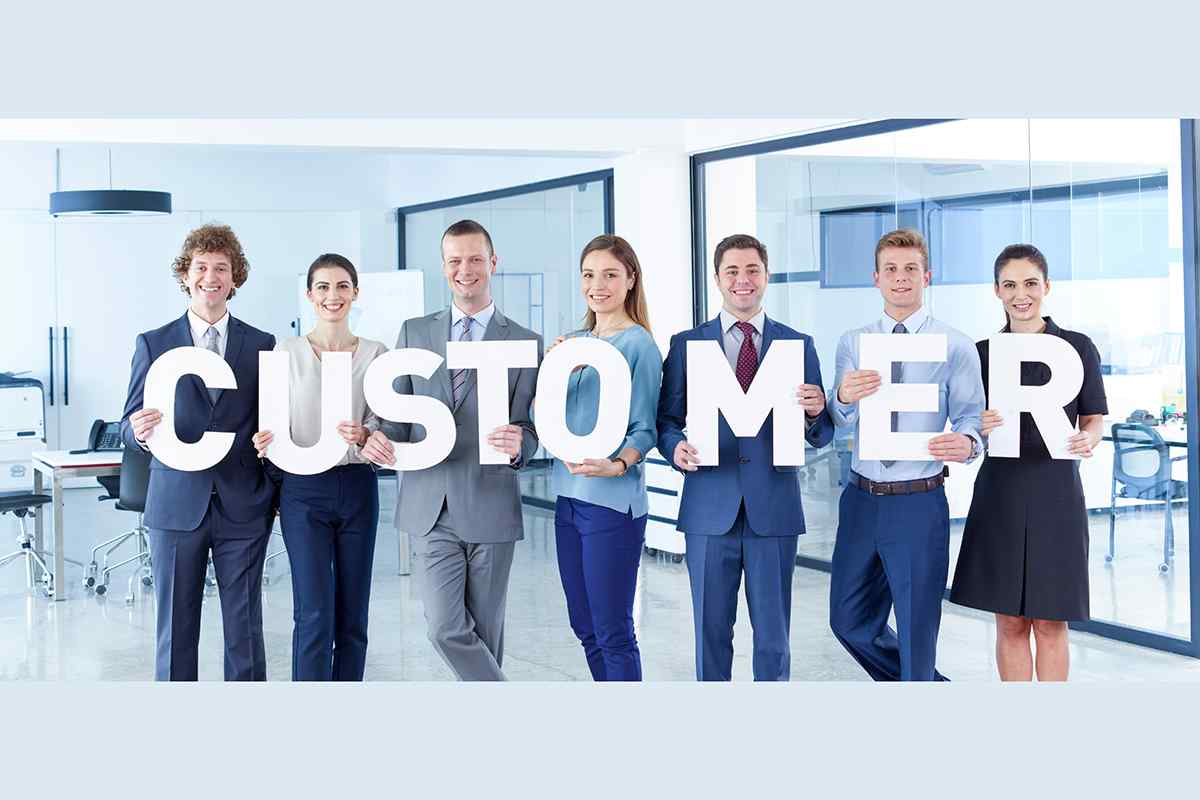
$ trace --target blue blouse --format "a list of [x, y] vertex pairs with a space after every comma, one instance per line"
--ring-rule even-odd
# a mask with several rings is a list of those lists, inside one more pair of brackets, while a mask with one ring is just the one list
[[[662, 377], [662, 355], [651, 334], [639, 325], [635, 324], [605, 340], [622, 352], [630, 367], [632, 380], [629, 423], [624, 441], [611, 455], [615, 456], [626, 447], [636, 448], [644, 457], [657, 441], [656, 421], [657, 407]], [[555, 496], [562, 495], [640, 517], [648, 513], [644, 468], [643, 464], [631, 465], [624, 475], [617, 477], [593, 477], [572, 475], [559, 459], [555, 459], [552, 467], [551, 490]], [[569, 429], [580, 436], [594, 429], [599, 413], [599, 378], [595, 368], [586, 367], [572, 374], [569, 380], [566, 404], [566, 422]], [[589, 332], [573, 334], [568, 337], [594, 335]]]

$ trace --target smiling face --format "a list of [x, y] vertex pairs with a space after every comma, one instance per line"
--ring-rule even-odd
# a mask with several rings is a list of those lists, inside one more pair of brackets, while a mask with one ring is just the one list
[[994, 288], [996, 296], [1001, 300], [1012, 323], [1029, 322], [1041, 319], [1041, 308], [1043, 299], [1050, 291], [1049, 282], [1043, 275], [1037, 264], [1027, 259], [1015, 259], [1005, 263], [1001, 269]]
[[234, 287], [232, 274], [231, 261], [228, 255], [222, 252], [207, 252], [193, 251], [185, 282], [191, 297], [191, 306], [194, 312], [206, 319], [215, 320], [224, 315], [228, 298]]
[[312, 285], [306, 294], [314, 307], [317, 318], [329, 322], [338, 322], [346, 318], [354, 301], [357, 297], [358, 291], [349, 272], [340, 267], [331, 266], [315, 269], [312, 275]]
[[596, 250], [590, 253], [584, 258], [581, 269], [581, 289], [589, 308], [594, 314], [603, 315], [622, 310], [629, 292], [633, 287], [634, 280], [626, 266], [609, 252]]
[[761, 307], [769, 277], [769, 273], [756, 249], [748, 248], [745, 249], [729, 249], [724, 252], [716, 271], [715, 280], [723, 298], [723, 306], [725, 310], [744, 320], [756, 315]]
[[878, 254], [874, 281], [885, 301], [885, 312], [894, 319], [906, 317], [920, 308], [923, 300], [923, 289], [929, 285], [931, 276], [920, 250], [916, 248], [894, 247], [885, 247]]
[[464, 312], [473, 313], [486, 307], [491, 303], [490, 280], [496, 269], [497, 257], [490, 251], [486, 240], [482, 234], [469, 234], [460, 236], [445, 236], [442, 242], [443, 271], [456, 305]]

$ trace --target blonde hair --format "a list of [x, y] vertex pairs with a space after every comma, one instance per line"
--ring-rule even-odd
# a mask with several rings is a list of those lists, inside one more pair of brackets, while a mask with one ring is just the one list
[[922, 235], [914, 229], [897, 229], [886, 234], [879, 239], [875, 249], [875, 271], [879, 270], [879, 256], [883, 249], [888, 248], [917, 249], [921, 254], [925, 272], [930, 271], [928, 247]]

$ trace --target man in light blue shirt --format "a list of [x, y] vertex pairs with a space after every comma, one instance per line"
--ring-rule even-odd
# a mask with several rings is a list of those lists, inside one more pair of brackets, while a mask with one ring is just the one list
[[[971, 463], [983, 450], [978, 428], [985, 401], [978, 355], [973, 342], [960, 332], [933, 318], [921, 303], [931, 277], [926, 243], [916, 230], [896, 230], [880, 238], [876, 248], [874, 281], [884, 299], [884, 314], [877, 321], [842, 334], [837, 350], [835, 388], [829, 399], [829, 410], [837, 428], [853, 426], [855, 446], [850, 477], [839, 504], [839, 527], [832, 561], [830, 623], [836, 637], [874, 680], [944, 680], [935, 670], [936, 644], [948, 571], [949, 515], [944, 488], [945, 462]], [[947, 361], [894, 363], [890, 382], [936, 384], [939, 388], [938, 412], [892, 412], [892, 431], [930, 432], [928, 461], [878, 461], [859, 458], [859, 400], [876, 392], [883, 383], [877, 371], [859, 369], [859, 336], [864, 333], [943, 334], [947, 336]], [[891, 630], [887, 617], [894, 605], [898, 631]], [[952, 431], [942, 434], [949, 419]]]

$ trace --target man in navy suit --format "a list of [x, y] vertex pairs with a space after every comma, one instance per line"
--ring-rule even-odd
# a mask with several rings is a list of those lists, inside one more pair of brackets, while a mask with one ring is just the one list
[[152, 458], [144, 518], [148, 528], [157, 607], [156, 680], [197, 680], [202, 595], [210, 551], [218, 583], [225, 642], [224, 675], [226, 680], [266, 680], [261, 600], [261, 585], [265, 554], [274, 515], [275, 486], [266, 476], [250, 440], [258, 422], [258, 352], [273, 350], [275, 337], [231, 317], [226, 304], [248, 277], [248, 264], [238, 239], [227, 225], [206, 224], [190, 233], [173, 265], [174, 275], [191, 302], [184, 316], [137, 337], [121, 431], [127, 447], [144, 447], [162, 418], [160, 410], [143, 408], [144, 382], [151, 363], [165, 352], [177, 347], [200, 346], [220, 354], [233, 370], [238, 386], [233, 390], [209, 390], [194, 375], [182, 377], [175, 390], [175, 433], [185, 442], [196, 442], [205, 431], [233, 432], [236, 437], [227, 455], [214, 467], [197, 472], [179, 471]]
[[747, 598], [753, 632], [753, 672], [755, 680], [785, 680], [789, 679], [791, 591], [798, 536], [805, 531], [797, 466], [773, 466], [773, 421], [769, 416], [755, 437], [736, 437], [722, 416], [719, 422], [719, 465], [700, 467], [697, 449], [687, 442], [684, 428], [687, 410], [686, 346], [689, 340], [710, 340], [719, 342], [744, 392], [774, 340], [802, 340], [805, 344], [804, 384], [797, 386], [796, 398], [806, 411], [806, 442], [817, 448], [832, 441], [834, 427], [826, 407], [819, 362], [811, 337], [766, 317], [762, 304], [769, 277], [766, 247], [751, 235], [733, 235], [719, 242], [714, 253], [715, 281], [724, 299], [720, 316], [694, 329], [673, 336], [664, 368], [657, 421], [659, 451], [685, 474], [677, 528], [684, 533], [694, 612], [697, 680], [730, 680], [732, 671], [733, 635], [741, 576], [745, 573]]

